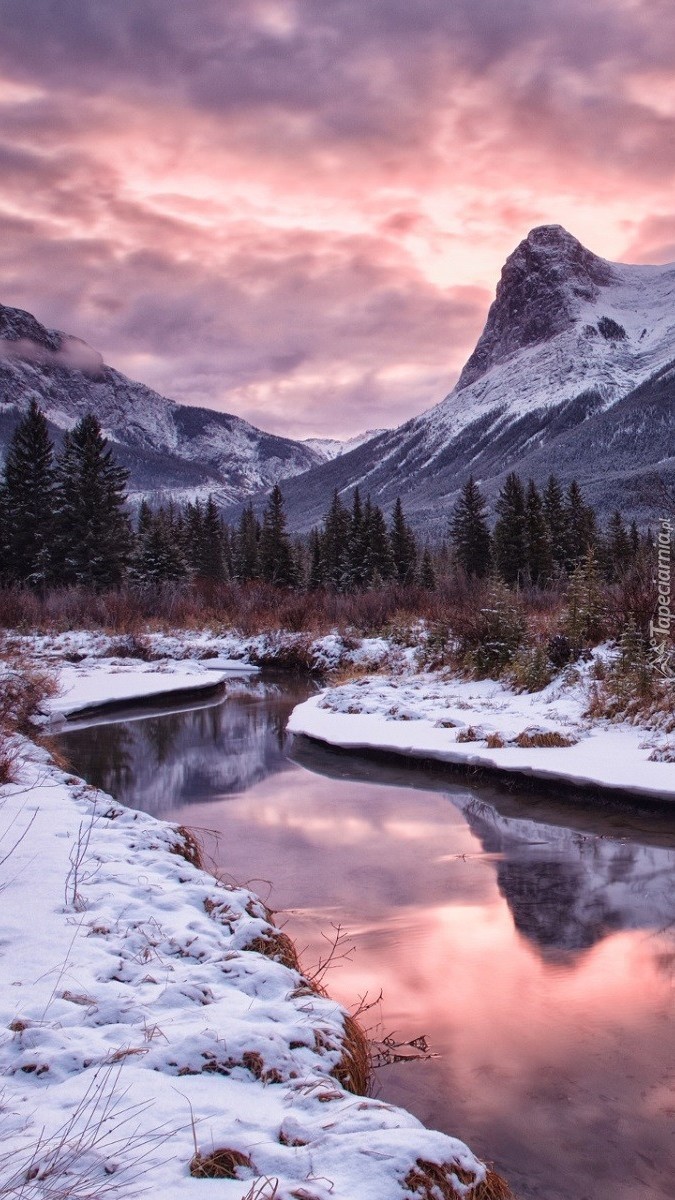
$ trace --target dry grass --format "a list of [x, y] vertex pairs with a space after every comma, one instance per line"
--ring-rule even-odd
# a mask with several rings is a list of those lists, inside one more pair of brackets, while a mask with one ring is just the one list
[[224, 1179], [234, 1179], [239, 1178], [237, 1172], [240, 1167], [251, 1169], [253, 1165], [249, 1156], [237, 1150], [229, 1148], [217, 1148], [206, 1154], [197, 1151], [191, 1161], [189, 1167], [190, 1175], [197, 1178]]
[[[514, 1200], [513, 1194], [504, 1180], [493, 1170], [489, 1168], [486, 1179], [476, 1183], [475, 1176], [455, 1164], [438, 1164], [418, 1158], [415, 1167], [409, 1172], [404, 1181], [404, 1186], [409, 1194], [421, 1200]], [[461, 1192], [456, 1186], [457, 1182], [465, 1186]]]
[[488, 734], [486, 741], [487, 748], [492, 749], [501, 748], [506, 745], [504, 738], [499, 732], [493, 732]]
[[344, 1014], [344, 1025], [343, 1047], [341, 1059], [331, 1073], [346, 1090], [356, 1095], [367, 1095], [372, 1081], [372, 1062], [370, 1045], [364, 1032], [351, 1014]]
[[201, 870], [205, 869], [202, 852], [202, 846], [195, 832], [187, 827], [182, 825], [176, 827], [176, 832], [179, 836], [179, 840], [171, 848], [171, 852], [183, 858], [192, 865]]
[[290, 937], [281, 931], [271, 929], [268, 933], [258, 935], [244, 947], [245, 950], [256, 952], [274, 960], [291, 969], [299, 971], [299, 961], [296, 948]]
[[557, 748], [568, 747], [576, 744], [576, 739], [560, 733], [556, 731], [524, 730], [513, 739], [513, 743], [521, 748]]
[[474, 727], [470, 726], [460, 730], [457, 735], [456, 740], [459, 743], [467, 743], [479, 741], [479, 735], [477, 731]]

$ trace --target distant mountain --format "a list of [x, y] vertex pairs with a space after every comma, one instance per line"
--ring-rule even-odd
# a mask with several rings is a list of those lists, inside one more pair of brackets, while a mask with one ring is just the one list
[[131, 470], [130, 493], [190, 499], [212, 492], [223, 505], [231, 504], [324, 461], [326, 457], [306, 444], [265, 433], [240, 418], [217, 411], [179, 405], [105, 365], [100, 354], [78, 338], [44, 327], [30, 313], [0, 305], [0, 448], [3, 452], [14, 426], [32, 398], [37, 400], [47, 417], [56, 440], [87, 411], [95, 412], [108, 438], [115, 443], [116, 458]]
[[442, 531], [460, 486], [471, 472], [493, 496], [509, 469], [542, 481], [554, 470], [565, 480], [578, 477], [588, 498], [604, 512], [618, 505], [646, 520], [664, 510], [660, 478], [675, 484], [675, 266], [632, 266], [610, 263], [591, 253], [560, 226], [545, 226], [533, 230], [506, 261], [483, 333], [449, 396], [427, 412], [283, 486], [289, 513], [296, 529], [307, 529], [319, 521], [334, 487], [348, 493], [357, 485], [388, 509], [400, 494], [408, 517], [428, 531]]
[[350, 452], [383, 433], [388, 432], [385, 428], [367, 431], [344, 441], [328, 438], [312, 438], [304, 439], [301, 444], [307, 446], [321, 456], [322, 460], [327, 462]]

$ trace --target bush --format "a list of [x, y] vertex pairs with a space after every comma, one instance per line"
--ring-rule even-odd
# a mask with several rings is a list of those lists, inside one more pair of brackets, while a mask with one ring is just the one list
[[498, 678], [513, 660], [523, 643], [526, 631], [526, 623], [518, 597], [501, 580], [492, 580], [488, 585], [472, 621], [460, 637], [460, 652], [464, 666], [476, 678]]
[[536, 692], [541, 690], [551, 682], [555, 675], [555, 670], [545, 647], [540, 644], [530, 644], [519, 648], [508, 669], [508, 681], [516, 691]]

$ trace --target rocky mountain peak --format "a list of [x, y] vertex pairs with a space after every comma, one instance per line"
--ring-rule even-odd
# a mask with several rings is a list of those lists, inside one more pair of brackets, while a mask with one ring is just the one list
[[25, 340], [50, 351], [60, 351], [62, 344], [62, 336], [57, 330], [49, 330], [44, 326], [29, 312], [0, 304], [0, 339], [11, 343], [20, 342]]
[[612, 265], [589, 251], [560, 225], [545, 225], [534, 228], [506, 260], [484, 330], [460, 377], [458, 389], [464, 388], [514, 352], [548, 340], [562, 332], [573, 323], [580, 302], [591, 302], [596, 299], [599, 287], [609, 285], [615, 277]]

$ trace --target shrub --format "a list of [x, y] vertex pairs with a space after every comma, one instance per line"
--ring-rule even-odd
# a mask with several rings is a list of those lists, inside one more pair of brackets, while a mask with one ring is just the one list
[[512, 661], [523, 642], [526, 630], [526, 623], [518, 597], [501, 580], [492, 580], [488, 585], [472, 621], [460, 638], [460, 649], [465, 667], [477, 678], [497, 678]]
[[555, 671], [545, 648], [540, 644], [531, 644], [522, 647], [518, 650], [508, 670], [508, 681], [516, 691], [536, 692], [541, 690], [551, 682], [555, 675]]

